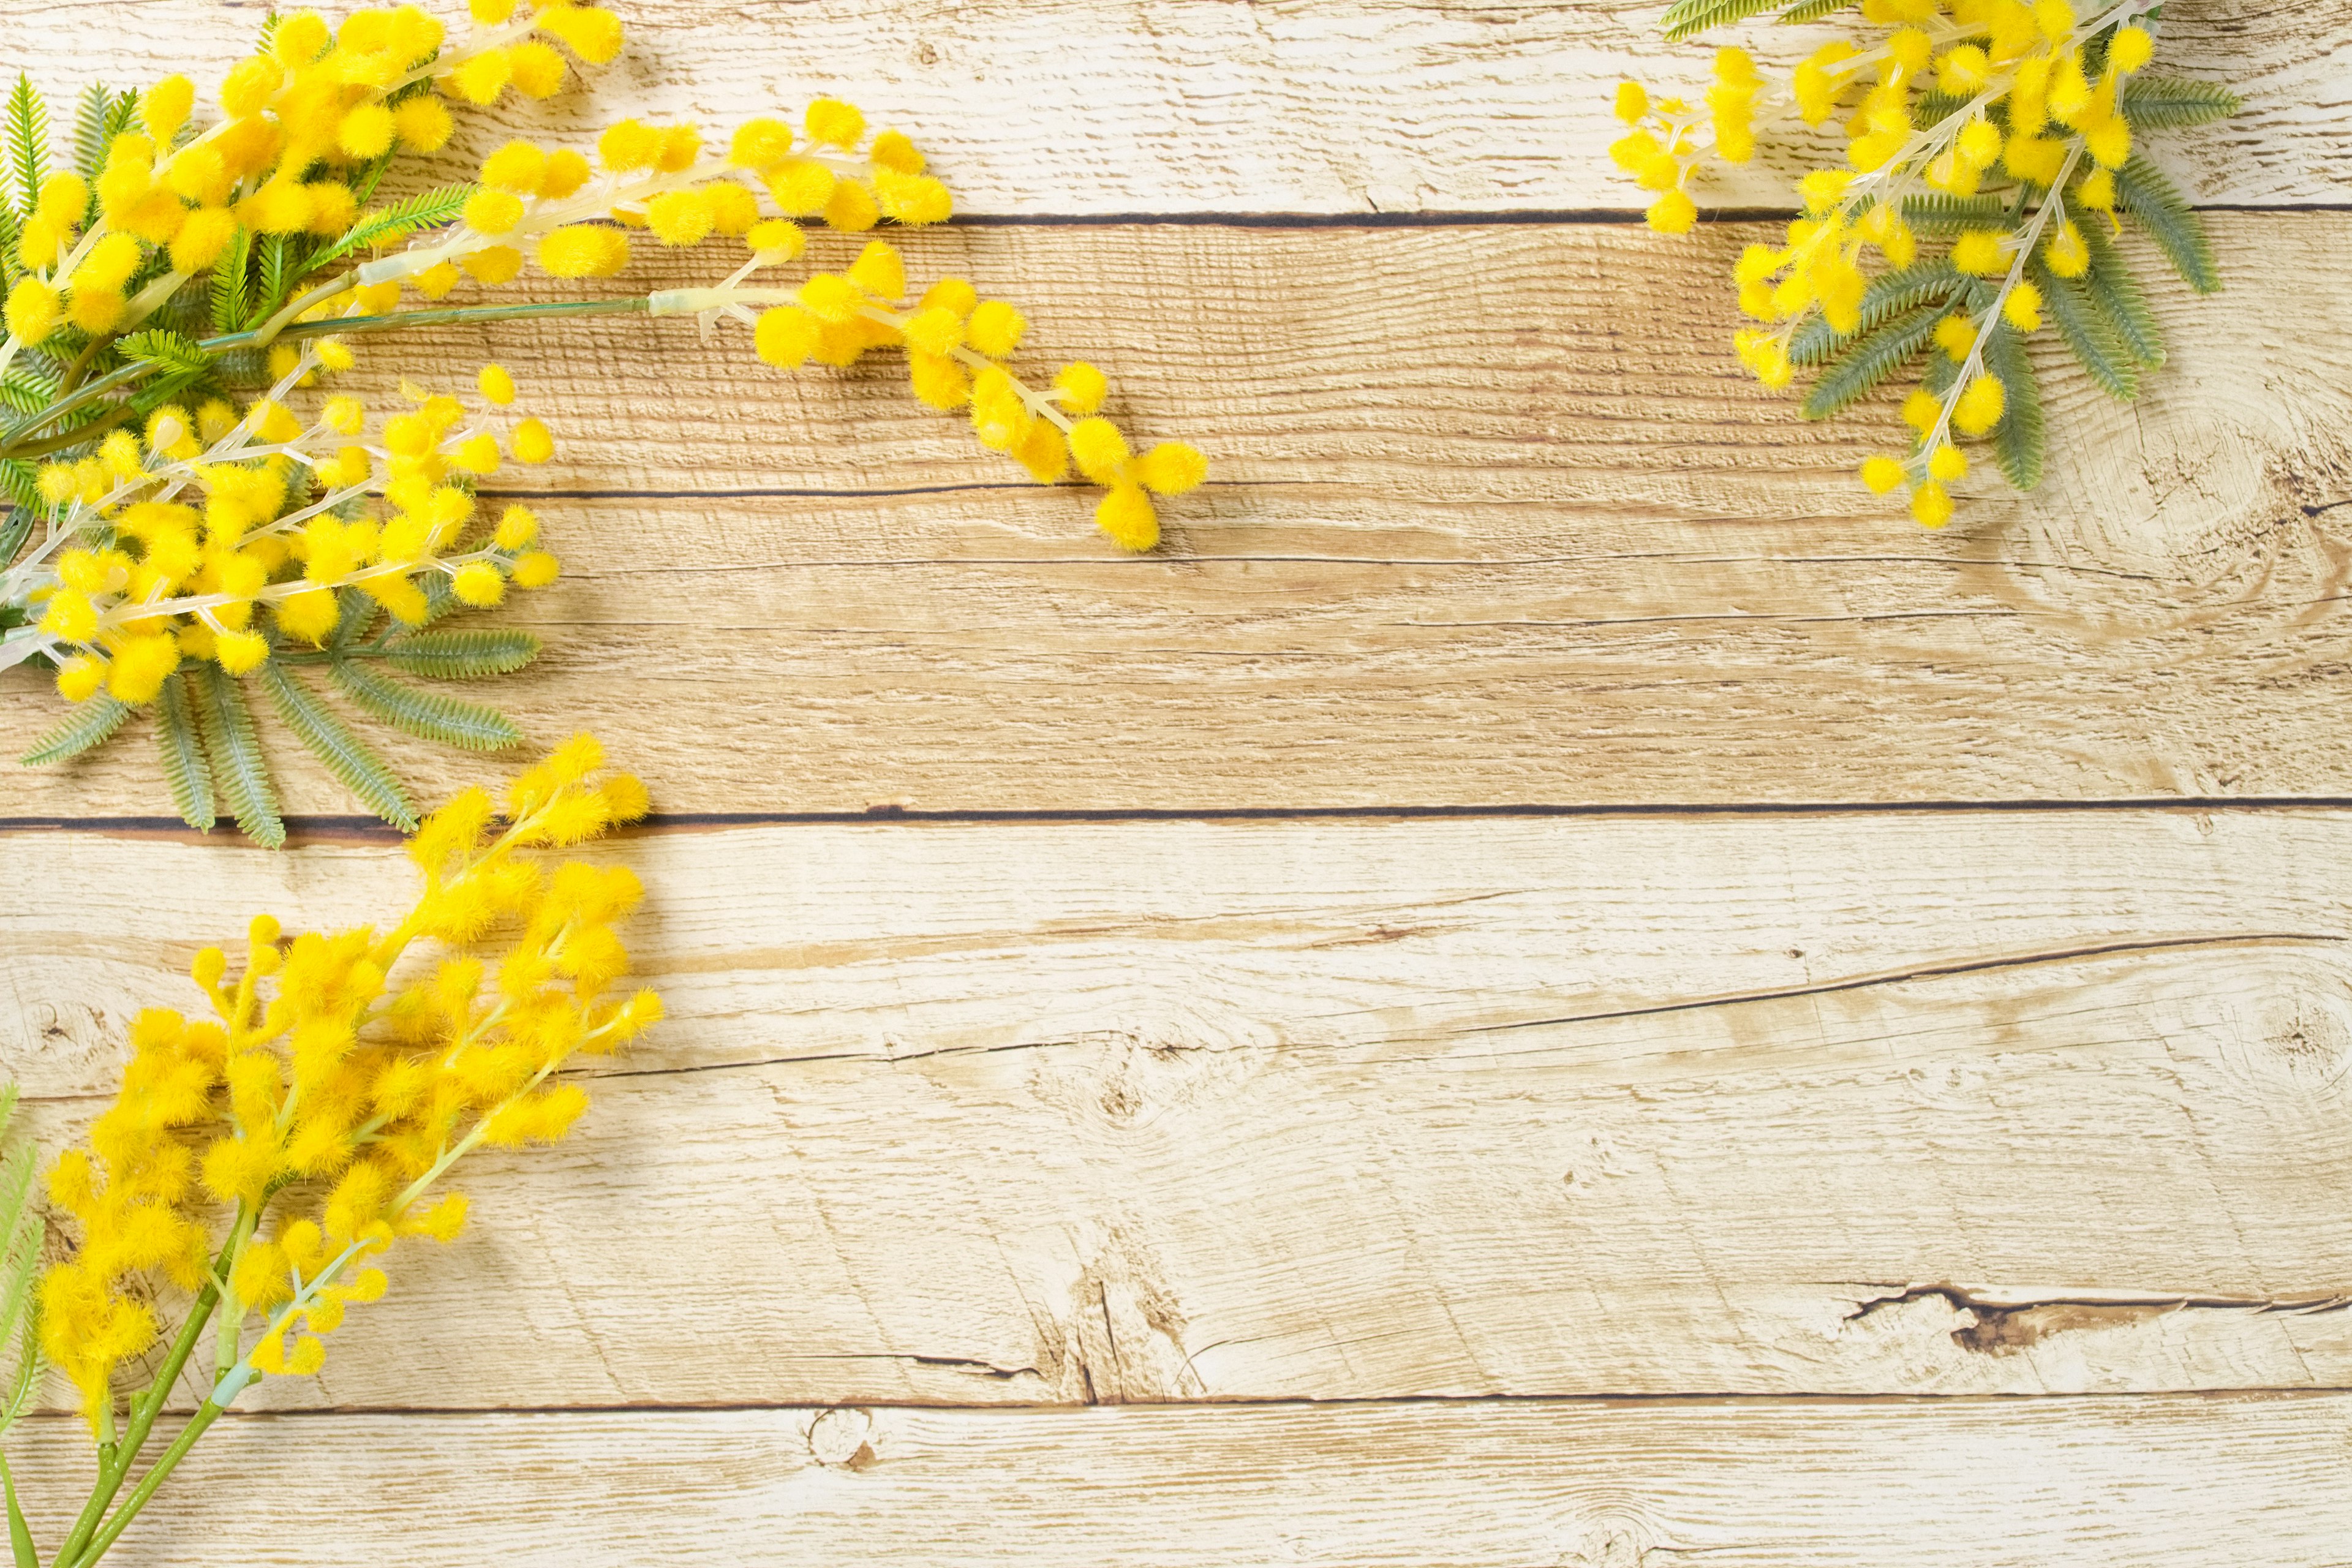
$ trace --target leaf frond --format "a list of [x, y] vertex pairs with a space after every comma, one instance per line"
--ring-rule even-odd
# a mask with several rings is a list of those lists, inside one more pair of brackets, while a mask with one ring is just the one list
[[406, 673], [436, 679], [472, 679], [509, 673], [529, 664], [541, 652], [541, 642], [534, 634], [514, 629], [462, 628], [414, 633], [389, 640], [382, 650], [384, 662]]
[[2042, 296], [2061, 337], [2095, 382], [2110, 396], [2127, 403], [2137, 397], [2138, 367], [2080, 280], [2058, 277], [2037, 264], [2028, 270]]
[[2046, 451], [2045, 418], [2035, 374], [2021, 340], [2005, 321], [1996, 324], [1985, 345], [1984, 363], [2003, 384], [2005, 397], [2003, 417], [1991, 435], [1996, 458], [2011, 485], [2022, 492], [2039, 484], [2043, 471]]
[[157, 699], [157, 742], [161, 767], [181, 818], [200, 832], [209, 832], [216, 821], [213, 778], [184, 676], [176, 672], [166, 679]]
[[2242, 98], [2224, 84], [2144, 71], [2125, 79], [2118, 96], [2118, 106], [2138, 129], [2174, 129], [2198, 126], [2236, 115], [2243, 107]]
[[2098, 224], [2083, 228], [2092, 259], [2084, 279], [2090, 296], [2106, 314], [2118, 337], [2143, 369], [2156, 370], [2165, 363], [2166, 355], [2161, 331], [2137, 279], [2120, 253]]
[[1808, 319], [1792, 336], [1788, 352], [1791, 363], [1802, 366], [1820, 363], [1834, 355], [1845, 344], [1898, 313], [1929, 302], [1942, 300], [1958, 285], [1961, 276], [1945, 258], [1938, 257], [1874, 277], [1867, 286], [1858, 310], [1859, 320], [1853, 332], [1840, 334], [1819, 313]]
[[1733, 25], [1774, 7], [1779, 0], [1675, 0], [1659, 23], [1667, 42], [1678, 42], [1714, 26]]
[[38, 190], [48, 166], [48, 123], [46, 101], [26, 74], [20, 71], [5, 110], [6, 165], [19, 194], [17, 212], [29, 218], [37, 201]]
[[371, 246], [400, 238], [417, 230], [441, 225], [457, 217], [477, 187], [467, 183], [436, 187], [362, 215], [341, 237], [310, 259], [312, 269], [344, 258]]
[[22, 764], [33, 766], [50, 765], [86, 752], [112, 737], [131, 715], [132, 708], [102, 692], [79, 704], [20, 757]]
[[1846, 407], [1878, 385], [1918, 354], [1932, 339], [1936, 325], [1945, 313], [1940, 305], [1922, 306], [1888, 321], [1858, 340], [1817, 378], [1801, 408], [1806, 418], [1821, 420]]
[[205, 749], [223, 797], [247, 836], [268, 848], [282, 847], [286, 832], [267, 764], [240, 682], [214, 665], [198, 665], [191, 677], [197, 688], [196, 705]]
[[358, 704], [399, 730], [458, 749], [480, 752], [498, 751], [521, 742], [523, 734], [509, 720], [491, 708], [411, 687], [347, 659], [331, 665], [331, 679]]
[[2135, 152], [2114, 174], [2118, 204], [2147, 230], [2185, 281], [2196, 292], [2209, 294], [2220, 291], [2221, 280], [2200, 217], [2179, 190], [2144, 153]]
[[281, 720], [344, 786], [384, 821], [406, 832], [415, 831], [418, 817], [395, 777], [376, 753], [356, 736], [298, 678], [274, 659], [265, 662], [257, 672]]
[[1946, 193], [1927, 193], [1905, 197], [1901, 205], [1906, 225], [1922, 235], [1955, 235], [1967, 228], [1994, 226], [2001, 222], [2007, 207], [1999, 196], [1982, 195], [1961, 196]]

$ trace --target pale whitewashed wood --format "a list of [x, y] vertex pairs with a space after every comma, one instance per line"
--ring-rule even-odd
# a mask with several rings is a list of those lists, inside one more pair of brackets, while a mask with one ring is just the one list
[[[943, 810], [2352, 795], [2352, 747], [2330, 675], [2342, 660], [2352, 432], [2352, 292], [2339, 284], [2352, 217], [2218, 215], [2238, 286], [2214, 300], [2155, 289], [2174, 356], [2137, 405], [2117, 405], [2052, 366], [2058, 433], [2043, 489], [2021, 500], [1981, 476], [1953, 530], [1930, 536], [1859, 487], [1853, 466], [1898, 427], [1891, 402], [1817, 426], [1737, 368], [1723, 272], [1746, 230], [1711, 230], [1694, 244], [1609, 226], [1358, 233], [1180, 228], [961, 230], [914, 241], [916, 266], [1020, 288], [1042, 347], [1097, 354], [1117, 377], [1119, 417], [1142, 439], [1195, 439], [1219, 465], [1209, 489], [1169, 504], [1165, 551], [1126, 560], [1090, 529], [1091, 490], [1039, 491], [906, 393], [895, 356], [849, 374], [772, 373], [728, 335], [704, 348], [682, 322], [509, 324], [381, 353], [362, 387], [420, 365], [504, 358], [565, 439], [556, 463], [497, 476], [505, 492], [537, 494], [570, 576], [497, 614], [548, 639], [537, 669], [480, 687], [543, 742], [591, 723], [645, 770], [669, 811], [853, 810], [892, 800]], [[155, 816], [170, 810], [143, 723], [85, 764], [0, 775], [0, 816]], [[40, 678], [0, 675], [0, 757], [18, 753], [62, 711]], [[425, 794], [472, 778], [474, 760], [391, 738], [387, 748]], [[326, 775], [280, 743], [293, 811], [355, 809]], [[644, 263], [635, 286], [686, 282], [702, 263]]]
[[[481, 1228], [456, 1248], [408, 1257], [385, 1303], [354, 1315], [320, 1384], [271, 1383], [263, 1404], [439, 1406], [908, 1400], [958, 1404], [1574, 1393], [1972, 1394], [2340, 1385], [2352, 1381], [2352, 1285], [2342, 1251], [2352, 1018], [2346, 946], [2352, 815], [2263, 812], [764, 828], [641, 837], [614, 847], [655, 889], [637, 949], [675, 1016], [611, 1078], [576, 1139], [547, 1155], [488, 1161], [468, 1182]], [[278, 855], [80, 834], [0, 837], [0, 879], [88, 889], [72, 915], [39, 909], [4, 921], [6, 1065], [39, 1100], [30, 1123], [52, 1146], [88, 1119], [129, 1006], [185, 996], [171, 971], [257, 909], [321, 923], [393, 915], [404, 879], [390, 848], [324, 846]]]
[[[696, 0], [621, 0], [631, 42], [586, 98], [482, 118], [457, 145], [476, 156], [507, 134], [578, 135], [627, 113], [689, 117], [715, 129], [836, 93], [916, 136], [971, 214], [1241, 212], [1382, 213], [1639, 207], [1644, 199], [1606, 161], [1613, 87], [1629, 73], [1667, 90], [1704, 87], [1713, 41], [1668, 47], [1654, 31], [1664, 5], [1578, 4], [1501, 6], [1449, 0], [1223, 4], [1214, 0], [900, 5], [870, 0], [748, 6]], [[2163, 161], [2203, 201], [2263, 205], [2343, 201], [2352, 190], [2342, 84], [2352, 73], [2352, 25], [2334, 0], [2203, 0], [2167, 11], [2160, 66], [2234, 83], [2249, 101], [2246, 115], [2226, 126], [2150, 137]], [[0, 16], [0, 59], [61, 90], [100, 77], [120, 86], [184, 69], [208, 87], [249, 44], [260, 7], [204, 0], [16, 0]], [[1726, 174], [1705, 193], [1731, 205], [1790, 205], [1788, 157]], [[1732, 32], [1769, 68], [1786, 68], [1829, 34], [1753, 25]]]
[[[1966, 1403], [1534, 1403], [1018, 1413], [862, 1408], [520, 1416], [351, 1415], [225, 1421], [123, 1541], [125, 1564], [398, 1563], [404, 1565], [832, 1563], [984, 1565], [1557, 1564], [1579, 1568], [1664, 1568], [1688, 1561], [1748, 1568], [1880, 1568], [1900, 1561], [2078, 1568], [2143, 1563], [2172, 1568], [2337, 1568], [2352, 1522], [2340, 1477], [2352, 1399], [2331, 1394], [2228, 1400], [2187, 1398]], [[43, 1540], [55, 1539], [80, 1494], [81, 1473], [44, 1430], [16, 1465]]]

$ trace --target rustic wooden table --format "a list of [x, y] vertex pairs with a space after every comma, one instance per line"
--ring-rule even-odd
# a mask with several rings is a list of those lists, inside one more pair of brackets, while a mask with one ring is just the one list
[[[1923, 535], [1851, 481], [1893, 413], [1811, 426], [1737, 367], [1723, 267], [1753, 227], [1652, 236], [1601, 158], [1615, 77], [1704, 68], [1646, 43], [1655, 5], [1045, 0], [629, 0], [630, 49], [592, 91], [469, 132], [469, 149], [650, 111], [719, 126], [835, 91], [917, 135], [974, 220], [908, 240], [921, 271], [961, 270], [1031, 305], [1036, 342], [1105, 364], [1133, 429], [1203, 447], [1218, 471], [1141, 561], [1089, 532], [1086, 492], [1024, 488], [884, 369], [783, 376], [679, 323], [505, 325], [443, 342], [510, 364], [568, 443], [533, 486], [569, 574], [514, 610], [551, 651], [500, 694], [540, 742], [589, 725], [653, 784], [660, 822], [613, 847], [651, 886], [640, 953], [673, 1018], [607, 1078], [572, 1142], [477, 1173], [470, 1237], [405, 1259], [314, 1382], [273, 1379], [208, 1442], [121, 1553], [125, 1563], [1690, 1563], [2341, 1564], [2352, 1561], [2351, 730], [2344, 716], [2352, 530], [2352, 14], [2336, 0], [2176, 0], [2167, 61], [2242, 87], [2249, 113], [2159, 153], [2210, 208], [2231, 291], [2200, 300], [2148, 270], [2174, 360], [2128, 408], [2053, 367], [2051, 479], [2022, 500], [1989, 484], [1948, 535]], [[52, 1145], [92, 1114], [135, 1006], [180, 1000], [188, 957], [264, 907], [304, 923], [374, 919], [406, 886], [399, 854], [303, 756], [280, 755], [299, 832], [280, 855], [178, 830], [140, 738], [82, 767], [0, 784], [0, 1044]], [[9, 0], [0, 58], [56, 89], [224, 68], [263, 13], [226, 0]], [[55, 1520], [88, 1462], [71, 1415], [48, 1414], [16, 1447], [37, 1516]], [[0, 681], [0, 749], [12, 755], [56, 714], [48, 693]], [[472, 777], [465, 759], [393, 745], [422, 795]], [[1779, 205], [1764, 173], [1727, 200]]]

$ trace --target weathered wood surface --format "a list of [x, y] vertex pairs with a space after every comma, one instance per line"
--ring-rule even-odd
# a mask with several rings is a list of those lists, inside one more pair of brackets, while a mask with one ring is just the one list
[[[1091, 490], [1040, 490], [907, 392], [894, 355], [853, 373], [775, 374], [730, 334], [705, 347], [679, 322], [513, 323], [379, 353], [388, 369], [503, 356], [566, 438], [556, 463], [498, 477], [513, 491], [588, 492], [543, 506], [570, 576], [499, 614], [547, 636], [542, 665], [483, 689], [544, 742], [587, 723], [645, 771], [667, 811], [1082, 809], [2352, 795], [2352, 750], [2330, 676], [2341, 668], [2352, 432], [2352, 294], [2340, 282], [2352, 216], [2216, 215], [2237, 286], [2214, 300], [2156, 287], [2174, 359], [2137, 405], [2116, 405], [2052, 363], [2059, 436], [2043, 489], [2020, 500], [1990, 477], [1948, 535], [1927, 535], [1854, 483], [1853, 466], [1896, 425], [1891, 409], [1813, 426], [1738, 369], [1721, 270], [1748, 229], [1712, 229], [1695, 245], [1609, 225], [1354, 232], [1167, 227], [958, 230], [909, 242], [919, 268], [1025, 284], [1037, 345], [1100, 358], [1139, 437], [1195, 439], [1219, 465], [1210, 488], [1170, 505], [1166, 552], [1126, 559], [1090, 529]], [[169, 809], [138, 730], [84, 764], [5, 776], [0, 816], [154, 816]], [[0, 681], [0, 752], [13, 756], [59, 716], [58, 699], [22, 671]], [[472, 777], [472, 760], [394, 742], [404, 773], [430, 796]], [[333, 782], [284, 745], [290, 810], [352, 810]], [[635, 287], [681, 284], [715, 266], [668, 256], [641, 263]]]
[[[887, 1562], [925, 1564], [1148, 1564], [1154, 1568], [1289, 1563], [1658, 1568], [1688, 1561], [1745, 1568], [1874, 1568], [1906, 1560], [2081, 1568], [2157, 1563], [2168, 1568], [2337, 1568], [2345, 1560], [2341, 1478], [2352, 1397], [2338, 1395], [1945, 1403], [1496, 1403], [1025, 1413], [885, 1409], [593, 1414], [232, 1418], [210, 1436], [176, 1482], [173, 1512], [139, 1521], [122, 1544], [126, 1563], [285, 1565], [394, 1561], [418, 1568], [508, 1564]], [[47, 1535], [68, 1518], [82, 1479], [64, 1443], [30, 1442], [16, 1470]]]
[[[2026, 500], [1982, 477], [1950, 535], [1921, 535], [1852, 484], [1892, 409], [1815, 427], [1736, 369], [1723, 272], [1748, 226], [1670, 242], [1617, 220], [1636, 200], [1600, 157], [1618, 76], [1698, 79], [1706, 53], [1643, 42], [1656, 6], [1277, 4], [629, 3], [630, 52], [585, 95], [470, 128], [445, 168], [518, 131], [574, 138], [629, 111], [728, 121], [836, 91], [918, 135], [980, 223], [911, 238], [917, 272], [964, 271], [1031, 310], [1035, 354], [1100, 362], [1137, 436], [1198, 441], [1218, 478], [1170, 512], [1166, 552], [1126, 561], [1088, 531], [1084, 490], [1035, 491], [903, 392], [896, 364], [786, 379], [677, 323], [495, 329], [415, 345], [459, 373], [497, 353], [566, 440], [557, 462], [499, 481], [541, 497], [566, 579], [505, 614], [550, 638], [542, 666], [486, 689], [541, 741], [593, 726], [684, 821], [609, 844], [653, 889], [635, 946], [673, 1018], [608, 1073], [572, 1142], [473, 1171], [474, 1233], [400, 1258], [391, 1296], [352, 1314], [321, 1381], [273, 1380], [200, 1449], [125, 1561], [1183, 1563], [2026, 1564], [2344, 1563], [2352, 1291], [2344, 1245], [2352, 1051], [2352, 750], [2339, 716], [2352, 457], [2352, 221], [2342, 210], [2211, 214], [2232, 290], [2210, 300], [2157, 283], [2173, 362], [2131, 408], [2057, 376], [2052, 479]], [[259, 909], [320, 924], [385, 918], [407, 889], [389, 843], [331, 826], [283, 855], [100, 823], [167, 810], [138, 735], [80, 769], [0, 777], [0, 819], [61, 819], [66, 832], [0, 831], [0, 1058], [51, 1147], [95, 1114], [137, 1005], [187, 1003], [186, 960]], [[2242, 87], [2248, 115], [2158, 151], [2207, 205], [2341, 207], [2352, 188], [2352, 17], [2336, 4], [2175, 0], [2164, 62]], [[190, 0], [18, 0], [0, 12], [0, 60], [55, 87], [225, 66], [261, 7]], [[699, 814], [1087, 812], [2011, 801], [2068, 809], [690, 826]], [[10, 1459], [51, 1542], [88, 1466], [71, 1418], [47, 1414], [12, 1437]], [[0, 681], [0, 752], [20, 751], [58, 705], [20, 676]], [[394, 742], [387, 749], [428, 799], [482, 766]], [[296, 812], [352, 809], [304, 760], [278, 747]], [[2086, 810], [2101, 800], [2302, 796], [2312, 805]], [[638, 288], [705, 279], [716, 256], [643, 263]], [[1785, 202], [1768, 168], [1715, 187], [1731, 204]]]
[[[583, 1131], [545, 1157], [487, 1160], [471, 1179], [478, 1233], [403, 1262], [392, 1297], [354, 1318], [321, 1381], [270, 1383], [262, 1402], [374, 1407], [919, 1400], [960, 1404], [1625, 1393], [1960, 1394], [2340, 1385], [2352, 1381], [2352, 1281], [2342, 1246], [2352, 1012], [2345, 998], [2352, 814], [2129, 812], [1464, 821], [796, 826], [651, 835], [615, 847], [655, 891], [636, 953], [673, 1019], [605, 1080]], [[186, 1002], [185, 961], [257, 909], [325, 925], [390, 916], [408, 879], [395, 849], [325, 845], [273, 855], [77, 833], [0, 837], [0, 881], [90, 889], [79, 910], [0, 915], [0, 981], [16, 1001], [0, 1044], [51, 1142], [94, 1111], [131, 1006]], [[200, 889], [201, 910], [163, 921], [157, 910]]]
[[[620, 0], [632, 40], [586, 94], [471, 123], [457, 150], [478, 154], [506, 134], [573, 135], [628, 113], [688, 117], [715, 130], [835, 93], [917, 137], [972, 215], [1266, 212], [1367, 214], [1629, 209], [1643, 200], [1599, 153], [1621, 129], [1609, 112], [1615, 83], [1632, 74], [1667, 90], [1703, 88], [1711, 58], [1707, 44], [1665, 47], [1654, 37], [1660, 6], [1588, 0], [1550, 5], [1383, 0], [1152, 0], [1148, 4], [827, 0], [821, 4], [714, 5], [708, 0]], [[2352, 193], [2352, 142], [2342, 88], [2352, 76], [2352, 16], [2334, 0], [2204, 0], [2167, 9], [2162, 68], [2232, 83], [2249, 110], [2225, 128], [2154, 138], [2164, 162], [2201, 201], [2266, 205], [2345, 201]], [[248, 0], [14, 0], [0, 15], [0, 63], [73, 89], [97, 76], [121, 87], [183, 69], [208, 87], [250, 44], [264, 7]], [[1788, 160], [1724, 173], [1705, 194], [1728, 205], [1790, 205]], [[1827, 35], [1754, 24], [1735, 32], [1767, 67], [1787, 67]]]

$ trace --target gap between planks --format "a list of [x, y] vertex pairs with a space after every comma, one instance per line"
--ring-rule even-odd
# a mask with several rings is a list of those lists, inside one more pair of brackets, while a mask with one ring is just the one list
[[[1854, 816], [2161, 812], [2195, 816], [2352, 810], [2352, 796], [2151, 797], [2097, 800], [1956, 800], [1687, 803], [1337, 805], [1285, 807], [928, 810], [893, 806], [857, 811], [656, 813], [611, 837], [614, 839], [747, 827], [813, 826], [948, 826], [1321, 821], [1437, 821], [1582, 818], [1659, 818]], [[0, 816], [0, 834], [84, 833], [242, 845], [228, 826], [202, 834], [176, 817], [161, 816]], [[397, 844], [407, 836], [380, 819], [354, 815], [287, 815], [288, 848], [314, 844]]]

